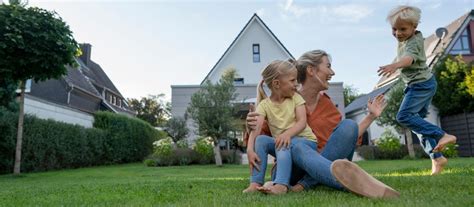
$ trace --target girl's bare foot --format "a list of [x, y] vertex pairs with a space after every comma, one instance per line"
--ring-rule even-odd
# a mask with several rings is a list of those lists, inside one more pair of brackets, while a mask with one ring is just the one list
[[432, 159], [432, 171], [431, 175], [437, 175], [441, 173], [445, 165], [447, 164], [448, 160], [444, 157], [440, 157], [438, 158]]
[[244, 193], [248, 193], [257, 192], [259, 187], [261, 187], [261, 184], [257, 183], [251, 183], [248, 188], [244, 189], [242, 192]]
[[291, 187], [291, 191], [294, 192], [299, 192], [304, 191], [304, 186], [298, 183], [297, 184]]
[[433, 150], [433, 152], [440, 152], [444, 149], [446, 145], [451, 143], [455, 143], [457, 138], [455, 136], [445, 133], [444, 135], [439, 141], [437, 145]]
[[259, 191], [266, 194], [277, 195], [283, 194], [287, 193], [288, 189], [288, 187], [284, 185], [278, 184], [274, 184], [274, 185], [262, 187], [259, 187], [257, 188], [258, 190]]

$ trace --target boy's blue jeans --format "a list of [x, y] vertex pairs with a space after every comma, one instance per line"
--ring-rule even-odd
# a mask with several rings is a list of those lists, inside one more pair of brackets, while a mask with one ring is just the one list
[[317, 144], [305, 139], [292, 139], [291, 151], [294, 164], [291, 179], [291, 184], [293, 185], [297, 183], [302, 184], [305, 189], [310, 189], [318, 184], [322, 184], [339, 190], [345, 189], [338, 183], [332, 174], [330, 168], [332, 161], [339, 159], [346, 159], [351, 160], [354, 152], [358, 136], [358, 124], [352, 120], [347, 119], [340, 122], [336, 128], [334, 129], [320, 155], [317, 151]]
[[436, 91], [437, 85], [435, 77], [433, 76], [428, 80], [423, 82], [410, 84], [406, 88], [404, 92], [405, 94], [397, 115], [397, 121], [402, 125], [417, 133], [422, 135], [421, 144], [423, 145], [425, 152], [429, 155], [431, 159], [434, 159], [443, 156], [440, 152], [435, 153], [432, 151], [437, 144], [439, 140], [445, 133], [441, 128], [425, 120], [424, 119], [428, 112], [428, 108]]
[[[256, 183], [263, 184], [266, 170], [267, 166], [267, 161], [268, 153], [275, 157], [278, 161], [277, 169], [278, 173], [273, 183], [284, 185], [290, 188], [289, 184], [291, 173], [292, 167], [291, 169], [292, 163], [291, 152], [289, 148], [281, 148], [280, 150], [276, 150], [275, 145], [275, 139], [272, 137], [264, 135], [258, 135], [255, 141], [255, 151], [260, 159], [260, 172], [255, 168], [253, 168], [251, 176], [250, 181]], [[300, 138], [298, 137], [294, 137], [291, 139]], [[305, 139], [304, 137], [300, 139]]]

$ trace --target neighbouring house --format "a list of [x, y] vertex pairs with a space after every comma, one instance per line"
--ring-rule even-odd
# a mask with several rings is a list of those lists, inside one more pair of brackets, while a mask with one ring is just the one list
[[[443, 28], [439, 28], [435, 33], [426, 37], [424, 44], [428, 67], [432, 68], [442, 56], [449, 54], [454, 56], [461, 55], [466, 62], [470, 62], [474, 61], [474, 10], [471, 10]], [[345, 108], [346, 117], [357, 121], [361, 120], [368, 112], [366, 106], [367, 100], [381, 93], [386, 93], [398, 79], [399, 75], [399, 70], [397, 72], [388, 77], [382, 77], [378, 82], [372, 92], [355, 100]], [[372, 124], [369, 128], [364, 136], [365, 140], [374, 140], [380, 138], [381, 135], [386, 127], [379, 126], [376, 124]], [[429, 113], [426, 119], [430, 122], [442, 127], [445, 129], [444, 123], [442, 123], [438, 114], [436, 107], [432, 105], [429, 108]], [[393, 132], [399, 135], [402, 143], [406, 143], [404, 136], [399, 134], [392, 128]], [[474, 148], [474, 142], [465, 143], [472, 146], [469, 148]], [[458, 144], [463, 145], [459, 141], [459, 136], [458, 139]], [[418, 140], [414, 140], [416, 143]]]
[[47, 119], [51, 119], [67, 123], [80, 125], [86, 127], [92, 127], [93, 121], [93, 114], [97, 111], [109, 111], [122, 114], [129, 116], [135, 116], [136, 112], [129, 107], [126, 100], [108, 77], [100, 65], [91, 60], [91, 50], [92, 46], [86, 43], [81, 45], [82, 55], [76, 59], [78, 65], [77, 69], [67, 65], [67, 73], [58, 79], [52, 79], [41, 82], [32, 82], [25, 96], [25, 113], [33, 114], [40, 118]]
[[[208, 80], [214, 83], [218, 81], [225, 70], [231, 68], [235, 69], [239, 75], [234, 82], [238, 95], [236, 103], [251, 103], [255, 102], [257, 84], [261, 78], [260, 71], [273, 60], [285, 60], [293, 57], [291, 54], [262, 20], [257, 14], [254, 14], [246, 24], [214, 66], [200, 84], [192, 85], [172, 85], [172, 116], [177, 117], [184, 117], [192, 95], [200, 89], [202, 84]], [[344, 104], [343, 97], [343, 86], [342, 82], [333, 82], [327, 92], [343, 115]], [[198, 136], [197, 128], [192, 120], [188, 119], [187, 123], [190, 130], [188, 141], [193, 142]], [[248, 111], [244, 105], [239, 113], [241, 117], [245, 117]], [[232, 135], [236, 138], [241, 139], [244, 128], [240, 131], [237, 131]]]

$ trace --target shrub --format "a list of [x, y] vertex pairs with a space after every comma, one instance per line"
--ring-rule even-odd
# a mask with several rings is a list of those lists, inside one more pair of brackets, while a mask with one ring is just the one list
[[459, 145], [452, 143], [448, 144], [447, 144], [442, 152], [443, 156], [447, 157], [448, 158], [458, 157], [458, 151], [457, 149]]
[[223, 163], [232, 164], [239, 164], [241, 163], [241, 159], [242, 153], [238, 150], [221, 150], [222, 160], [223, 158]]
[[168, 156], [172, 154], [173, 144], [172, 138], [168, 137], [167, 138], [156, 141], [153, 143], [154, 151], [155, 154], [163, 156]]
[[356, 151], [360, 157], [361, 156], [363, 159], [368, 160], [372, 160], [376, 159], [375, 156], [375, 146], [364, 145], [356, 148]]
[[198, 154], [199, 156], [199, 163], [203, 164], [207, 164], [213, 161], [213, 143], [212, 138], [208, 137], [206, 138], [198, 138], [193, 148]]
[[151, 159], [145, 159], [144, 162], [145, 166], [150, 167], [155, 167], [157, 164], [155, 160]]
[[171, 154], [167, 155], [158, 154], [156, 153], [153, 154], [148, 158], [154, 160], [156, 164], [156, 166], [163, 166], [180, 165], [199, 164], [199, 157], [197, 153], [193, 150], [188, 148], [178, 148], [172, 150]]
[[384, 129], [386, 130], [382, 133], [381, 138], [376, 141], [376, 143], [380, 150], [387, 152], [394, 152], [400, 149], [401, 145], [399, 139], [393, 133], [390, 129]]
[[189, 148], [189, 146], [187, 140], [178, 140], [176, 143], [177, 148]]
[[123, 163], [140, 161], [148, 155], [152, 153], [153, 149], [152, 143], [157, 140], [160, 139], [163, 133], [153, 128], [151, 125], [144, 121], [137, 118], [131, 118], [124, 115], [116, 114], [109, 112], [97, 112], [94, 116], [95, 120], [93, 125], [97, 128], [105, 130], [107, 133], [107, 137], [104, 148], [105, 152], [105, 159], [115, 163]]

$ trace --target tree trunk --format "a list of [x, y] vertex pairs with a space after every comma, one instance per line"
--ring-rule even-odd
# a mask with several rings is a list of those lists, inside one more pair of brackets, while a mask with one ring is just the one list
[[23, 132], [24, 112], [24, 108], [25, 84], [26, 81], [20, 81], [20, 91], [21, 89], [20, 95], [19, 112], [18, 127], [17, 136], [16, 151], [15, 156], [14, 171], [14, 175], [20, 175], [21, 157], [22, 144]]
[[415, 158], [415, 154], [413, 146], [413, 142], [412, 133], [410, 129], [405, 128], [405, 130], [404, 128], [407, 144], [406, 142], [407, 146], [409, 155], [411, 158]]
[[218, 144], [214, 144], [213, 150], [214, 152], [215, 160], [215, 164], [220, 167], [221, 165], [222, 167], [222, 158], [219, 145]]

